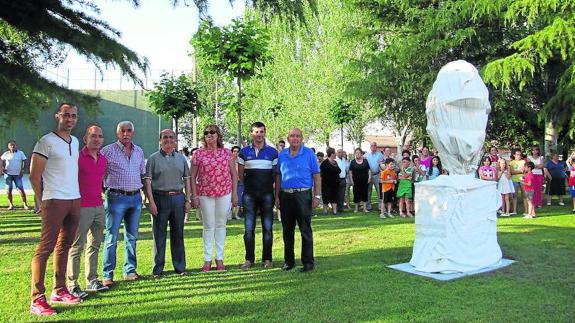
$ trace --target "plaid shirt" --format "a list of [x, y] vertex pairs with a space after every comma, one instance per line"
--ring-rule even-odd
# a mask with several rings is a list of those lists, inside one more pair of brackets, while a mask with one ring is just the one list
[[100, 150], [108, 162], [104, 179], [104, 186], [108, 188], [117, 189], [128, 191], [133, 191], [141, 189], [143, 185], [142, 180], [145, 174], [145, 160], [143, 151], [139, 146], [132, 144], [131, 156], [126, 156], [123, 145], [118, 141], [115, 142], [106, 146]]

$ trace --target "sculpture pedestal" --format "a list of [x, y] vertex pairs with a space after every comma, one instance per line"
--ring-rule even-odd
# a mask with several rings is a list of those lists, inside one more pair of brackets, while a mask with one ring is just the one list
[[415, 184], [416, 235], [410, 264], [418, 271], [450, 273], [455, 272], [469, 272], [493, 265], [499, 262], [502, 257], [502, 253], [497, 240], [497, 211], [501, 204], [501, 197], [496, 188], [496, 182], [483, 181], [467, 175], [457, 175], [447, 176], [443, 175], [435, 179]]

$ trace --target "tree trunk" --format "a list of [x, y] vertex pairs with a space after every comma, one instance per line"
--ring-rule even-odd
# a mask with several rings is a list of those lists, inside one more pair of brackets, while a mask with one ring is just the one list
[[238, 100], [237, 98], [238, 103], [237, 110], [238, 123], [237, 130], [237, 145], [241, 147], [242, 145], [242, 133], [241, 126], [242, 122], [241, 109], [241, 98], [242, 94], [241, 79], [240, 77], [237, 77], [238, 95]]
[[343, 124], [342, 124], [340, 129], [341, 139], [341, 147], [339, 148], [343, 149], [344, 143], [344, 131]]
[[178, 134], [178, 118], [173, 117], [172, 119], [173, 127], [175, 133], [176, 147], [176, 152], [178, 149], [178, 145], [179, 141]]
[[545, 147], [544, 146], [545, 157], [549, 157], [551, 152], [557, 152], [557, 138], [556, 121], [555, 117], [547, 115], [545, 119], [545, 139], [544, 141]]

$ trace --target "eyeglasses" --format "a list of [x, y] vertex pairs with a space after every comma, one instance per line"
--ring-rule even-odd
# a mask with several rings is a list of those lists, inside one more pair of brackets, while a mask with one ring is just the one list
[[78, 115], [77, 114], [63, 113], [59, 113], [59, 115], [66, 119], [77, 119], [78, 117]]
[[163, 138], [161, 139], [173, 139], [176, 137], [172, 135], [165, 135], [161, 137]]
[[213, 135], [217, 133], [215, 130], [209, 130], [204, 131], [204, 136], [205, 136], [209, 134]]

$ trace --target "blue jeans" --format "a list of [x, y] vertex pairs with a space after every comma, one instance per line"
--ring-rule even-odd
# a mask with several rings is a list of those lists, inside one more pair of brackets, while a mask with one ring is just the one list
[[253, 263], [255, 262], [255, 235], [256, 217], [259, 213], [261, 215], [263, 248], [262, 257], [262, 261], [272, 260], [273, 230], [273, 218], [274, 196], [273, 192], [249, 193], [244, 191], [243, 196], [243, 204], [245, 219], [245, 226], [244, 241], [246, 253], [245, 255], [245, 259]]
[[243, 199], [244, 185], [243, 183], [238, 181], [237, 188], [238, 204], [238, 206], [240, 209], [243, 205]]
[[10, 191], [12, 191], [13, 187], [13, 182], [20, 191], [24, 190], [22, 178], [22, 175], [10, 175], [6, 174], [5, 177], [5, 181], [6, 189]]
[[138, 232], [142, 201], [140, 194], [128, 196], [120, 193], [108, 191], [106, 194], [105, 206], [106, 212], [106, 219], [104, 235], [103, 261], [103, 279], [113, 279], [114, 270], [116, 266], [116, 250], [120, 224], [124, 219], [124, 232], [125, 258], [123, 270], [123, 274], [126, 275], [136, 272], [137, 265], [136, 254], [136, 241], [138, 237]]

